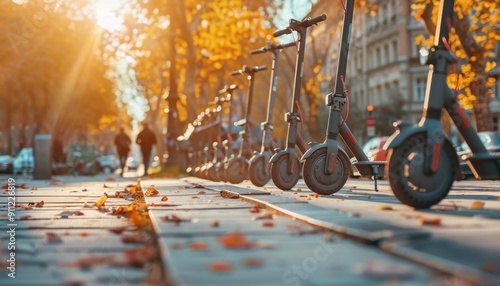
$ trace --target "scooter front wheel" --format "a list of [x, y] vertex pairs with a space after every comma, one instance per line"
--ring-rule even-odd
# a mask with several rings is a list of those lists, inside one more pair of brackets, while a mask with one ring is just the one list
[[297, 183], [300, 177], [300, 162], [294, 155], [292, 159], [291, 173], [288, 172], [289, 168], [288, 163], [289, 154], [282, 155], [275, 161], [271, 165], [271, 177], [273, 182], [279, 189], [284, 190], [289, 190], [294, 187]]
[[235, 158], [227, 162], [226, 169], [226, 178], [230, 183], [234, 184], [238, 184], [244, 181], [246, 178], [248, 170], [248, 164], [243, 160], [239, 158]]
[[259, 187], [263, 186], [270, 180], [271, 176], [270, 171], [265, 169], [265, 157], [262, 157], [257, 160], [249, 164], [249, 176], [250, 180], [254, 185]]
[[350, 174], [351, 162], [344, 152], [339, 151], [335, 160], [333, 168], [333, 172], [329, 174], [325, 170], [326, 162], [326, 148], [321, 148], [312, 153], [309, 157], [305, 159], [303, 167], [303, 174], [304, 180], [309, 189], [316, 193], [323, 195], [329, 195], [338, 192], [345, 184]]
[[456, 170], [453, 149], [449, 144], [442, 144], [440, 148], [436, 171], [431, 174], [425, 172], [424, 167], [424, 159], [427, 141], [425, 134], [421, 133], [407, 138], [402, 144], [395, 148], [389, 150], [387, 158], [386, 173], [390, 185], [394, 194], [402, 203], [415, 208], [428, 208], [440, 202], [448, 193], [456, 176]]

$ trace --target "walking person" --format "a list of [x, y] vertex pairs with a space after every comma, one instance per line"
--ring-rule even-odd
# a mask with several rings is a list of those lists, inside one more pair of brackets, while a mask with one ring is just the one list
[[140, 147], [142, 155], [144, 166], [144, 172], [143, 176], [147, 176], [147, 172], [149, 167], [152, 148], [157, 142], [155, 134], [151, 131], [147, 123], [143, 123], [143, 130], [139, 133], [137, 137], [136, 142]]
[[125, 166], [129, 151], [130, 151], [130, 147], [131, 141], [130, 137], [124, 132], [124, 128], [120, 128], [120, 132], [116, 135], [114, 142], [114, 143], [116, 147], [120, 163], [121, 169], [120, 177], [121, 176], [123, 176]]

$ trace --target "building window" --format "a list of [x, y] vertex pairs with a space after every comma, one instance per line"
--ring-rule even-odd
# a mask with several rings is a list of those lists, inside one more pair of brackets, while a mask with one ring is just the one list
[[397, 40], [394, 40], [392, 43], [392, 48], [394, 59], [394, 61], [397, 61], [398, 59], [399, 53]]
[[380, 49], [378, 46], [376, 49], [375, 59], [376, 61], [375, 67], [377, 67], [381, 66], [381, 54]]
[[491, 88], [492, 93], [494, 98], [500, 99], [500, 78], [496, 78], [496, 80], [494, 84]]
[[424, 100], [426, 87], [426, 83], [427, 79], [424, 77], [419, 77], [414, 80], [413, 97], [413, 101], [416, 102], [421, 102]]
[[498, 131], [500, 130], [499, 117], [497, 116], [495, 116], [492, 118], [493, 122], [493, 131]]
[[384, 63], [386, 64], [390, 64], [388, 63], [392, 62], [390, 55], [389, 47], [386, 43], [384, 46]]

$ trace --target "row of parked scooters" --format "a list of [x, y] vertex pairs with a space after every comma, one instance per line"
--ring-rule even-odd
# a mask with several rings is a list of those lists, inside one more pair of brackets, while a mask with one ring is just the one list
[[[248, 177], [255, 186], [263, 186], [271, 179], [279, 189], [288, 190], [295, 186], [301, 174], [308, 188], [316, 193], [324, 195], [332, 194], [340, 190], [346, 182], [353, 164], [363, 177], [373, 177], [377, 192], [377, 179], [386, 176], [396, 197], [403, 203], [416, 208], [427, 208], [438, 203], [448, 194], [454, 180], [461, 180], [458, 157], [440, 123], [441, 110], [448, 111], [458, 130], [471, 149], [471, 155], [466, 160], [477, 179], [500, 179], [500, 155], [488, 153], [468, 118], [458, 104], [457, 97], [446, 84], [446, 77], [449, 65], [453, 64], [456, 58], [451, 51], [448, 41], [454, 4], [453, 0], [441, 0], [434, 46], [422, 54], [428, 57], [426, 63], [430, 68], [422, 119], [418, 125], [399, 123], [394, 125], [397, 130], [385, 145], [388, 152], [387, 161], [370, 161], [346, 123], [348, 107], [348, 92], [345, 85], [345, 78], [355, 0], [341, 1], [343, 6], [344, 19], [333, 92], [325, 96], [325, 103], [329, 110], [326, 136], [324, 142], [305, 144], [298, 130], [301, 119], [299, 101], [307, 32], [308, 28], [325, 20], [325, 15], [300, 21], [292, 19], [287, 27], [274, 33], [275, 37], [296, 32], [298, 38], [297, 42], [279, 45], [271, 44], [251, 52], [251, 54], [271, 53], [273, 59], [266, 120], [261, 125], [261, 144], [257, 148], [250, 145], [251, 131], [250, 119], [254, 81], [257, 73], [266, 69], [265, 66], [243, 66], [240, 70], [233, 72], [233, 76], [244, 75], [248, 80], [248, 92], [244, 119], [232, 123], [232, 100], [236, 85], [226, 86], [209, 106], [188, 128], [184, 137], [189, 139], [190, 145], [188, 173], [215, 181], [240, 183]], [[284, 115], [287, 126], [286, 145], [276, 149], [272, 141], [274, 99], [277, 87], [278, 71], [278, 58], [281, 50], [292, 47], [297, 49], [294, 83], [289, 112]], [[339, 134], [354, 157], [353, 163], [345, 151], [339, 147]], [[238, 138], [232, 137], [232, 128], [241, 128]], [[229, 104], [229, 113], [226, 118], [223, 109]]]
[[[340, 57], [337, 69], [337, 82], [335, 92], [326, 96], [326, 103], [330, 108], [330, 119], [328, 123], [328, 134], [324, 143], [305, 143], [299, 131], [299, 125], [302, 119], [299, 106], [303, 66], [306, 47], [306, 36], [308, 28], [327, 19], [325, 15], [299, 21], [292, 19], [287, 27], [274, 33], [275, 38], [296, 31], [299, 40], [286, 44], [270, 44], [249, 53], [253, 55], [268, 53], [272, 55], [272, 66], [266, 119], [260, 126], [261, 146], [251, 146], [251, 132], [250, 118], [255, 77], [261, 71], [267, 70], [266, 66], [243, 66], [240, 70], [232, 72], [232, 76], [245, 76], [248, 80], [248, 91], [246, 99], [246, 108], [243, 119], [236, 122], [231, 122], [233, 93], [237, 87], [236, 85], [226, 86], [219, 94], [188, 128], [187, 132], [192, 143], [192, 150], [189, 154], [190, 165], [187, 170], [190, 174], [216, 181], [224, 181], [232, 183], [239, 183], [248, 178], [255, 186], [263, 186], [271, 179], [279, 189], [288, 190], [295, 186], [301, 175], [310, 189], [319, 194], [332, 194], [341, 189], [347, 180], [351, 169], [351, 162], [346, 152], [339, 147], [335, 133], [340, 134], [357, 159], [356, 164], [361, 175], [377, 178], [383, 176], [383, 167], [386, 162], [374, 162], [369, 160], [342, 117], [342, 110], [347, 103], [347, 92], [344, 82], [353, 10], [354, 1], [348, 1], [345, 11]], [[289, 112], [284, 115], [288, 126], [285, 147], [281, 149], [274, 145], [273, 136], [273, 119], [274, 101], [276, 94], [280, 51], [289, 48], [297, 49], [294, 83]], [[234, 128], [241, 128], [238, 138], [231, 137]], [[229, 114], [225, 118], [224, 109], [229, 108]], [[238, 145], [238, 149], [234, 148], [235, 141]]]

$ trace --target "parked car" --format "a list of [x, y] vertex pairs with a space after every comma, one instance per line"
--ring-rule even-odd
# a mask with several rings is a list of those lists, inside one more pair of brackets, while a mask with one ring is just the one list
[[99, 156], [97, 159], [104, 173], [111, 173], [120, 168], [120, 166], [119, 159], [114, 155], [105, 155], [103, 156]]
[[[500, 152], [500, 132], [494, 132], [487, 131], [483, 132], [479, 132], [478, 135], [481, 141], [489, 152]], [[474, 176], [469, 166], [465, 160], [470, 154], [470, 149], [466, 142], [464, 141], [456, 148], [460, 163], [460, 167], [464, 178], [473, 178]]]
[[34, 168], [34, 160], [33, 149], [31, 148], [23, 148], [18, 154], [15, 159], [13, 163], [13, 173], [15, 174], [24, 173], [22, 172], [32, 173]]
[[15, 158], [9, 155], [0, 155], [0, 173], [5, 173], [9, 174], [13, 173], [13, 165]]
[[137, 170], [137, 169], [139, 165], [139, 161], [134, 156], [130, 156], [129, 158], [128, 156], [126, 163], [126, 167], [130, 170]]

